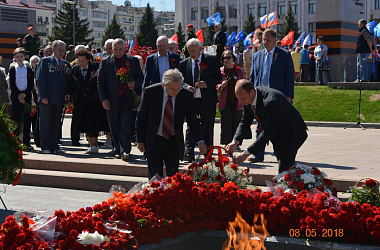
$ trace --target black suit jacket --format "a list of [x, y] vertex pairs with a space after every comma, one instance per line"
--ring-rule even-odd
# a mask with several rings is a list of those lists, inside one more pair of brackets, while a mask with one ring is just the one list
[[[101, 101], [105, 100], [109, 100], [110, 102], [111, 109], [115, 109], [117, 105], [117, 90], [118, 82], [116, 72], [116, 67], [114, 54], [102, 59], [99, 69], [98, 84], [98, 89]], [[144, 77], [141, 67], [137, 58], [126, 53], [124, 58], [130, 62], [130, 71], [132, 75], [135, 86], [134, 88], [137, 94], [140, 95], [142, 91], [142, 85]], [[135, 107], [135, 103], [132, 91], [128, 87], [126, 91], [126, 96], [128, 97], [128, 101], [132, 109], [136, 108]]]
[[215, 37], [214, 35], [213, 44], [213, 45], [217, 45], [217, 53], [216, 58], [218, 62], [220, 62], [222, 53], [223, 53], [224, 49], [226, 45], [227, 39], [226, 34], [224, 32], [220, 31]]
[[[277, 90], [265, 87], [257, 87], [256, 90], [257, 99], [256, 108], [256, 115], [261, 119], [263, 129], [261, 133], [253, 144], [249, 146], [247, 150], [254, 155], [258, 153], [265, 145], [268, 141], [272, 142], [275, 153], [277, 157], [281, 157], [287, 154], [295, 154], [299, 148], [307, 138], [307, 127], [300, 114], [281, 92]], [[254, 113], [250, 104], [244, 107], [243, 116], [234, 137], [237, 141], [242, 142], [250, 127], [254, 118]]]
[[12, 101], [13, 99], [17, 99], [19, 94], [24, 93], [26, 94], [25, 100], [31, 100], [32, 92], [34, 85], [34, 74], [33, 70], [29, 67], [27, 67], [27, 89], [23, 91], [21, 91], [17, 88], [16, 83], [16, 71], [14, 66], [10, 68], [9, 74], [10, 78], [11, 97]]
[[[146, 88], [144, 91], [143, 97], [137, 113], [136, 124], [136, 128], [137, 142], [145, 144], [145, 156], [148, 158], [152, 150], [159, 127], [161, 119], [163, 102], [163, 94], [164, 92], [162, 83], [157, 83]], [[203, 134], [199, 118], [196, 116], [194, 107], [193, 94], [189, 91], [183, 88], [175, 98], [174, 115], [174, 131], [178, 148], [179, 157], [182, 161], [184, 153], [184, 146], [183, 125], [186, 117], [186, 121], [190, 127], [194, 134], [196, 142], [203, 139]]]
[[[202, 53], [201, 59], [200, 61], [206, 64], [209, 67], [203, 71], [200, 75], [200, 80], [206, 82], [207, 88], [201, 88], [202, 103], [206, 106], [210, 106], [215, 105], [218, 101], [217, 93], [216, 89], [216, 85], [220, 83], [222, 78], [220, 70], [219, 65], [216, 61], [214, 56], [208, 55]], [[182, 74], [184, 78], [184, 82], [190, 86], [194, 86], [194, 81], [192, 71], [192, 62], [190, 57], [181, 61], [179, 65], [179, 70]]]

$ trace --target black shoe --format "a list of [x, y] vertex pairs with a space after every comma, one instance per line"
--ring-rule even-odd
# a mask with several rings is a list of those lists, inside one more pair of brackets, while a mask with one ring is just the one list
[[115, 155], [115, 151], [114, 150], [112, 150], [106, 153], [109, 155]]
[[59, 140], [58, 139], [57, 144], [62, 144], [62, 142], [63, 141]]
[[104, 146], [104, 142], [102, 142], [98, 141], [98, 146]]
[[183, 158], [183, 161], [190, 163], [194, 161], [194, 155], [185, 154]]
[[252, 157], [248, 160], [252, 163], [264, 162], [264, 159], [262, 158], [261, 158]]
[[80, 142], [72, 142], [72, 146], [81, 146]]
[[122, 154], [122, 159], [125, 161], [129, 161], [133, 158], [132, 157], [131, 155], [124, 152]]
[[121, 155], [116, 153], [114, 156], [115, 159], [121, 159]]

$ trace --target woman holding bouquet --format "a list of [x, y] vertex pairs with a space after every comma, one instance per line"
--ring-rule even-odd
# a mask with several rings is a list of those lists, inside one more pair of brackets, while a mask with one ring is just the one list
[[243, 69], [235, 65], [236, 57], [232, 51], [227, 50], [222, 53], [221, 60], [224, 66], [220, 68], [222, 79], [221, 83], [217, 85], [217, 92], [220, 93], [219, 100], [217, 106], [220, 111], [221, 119], [221, 129], [220, 142], [222, 145], [226, 145], [232, 141], [233, 137], [238, 126], [242, 116], [243, 104], [239, 102], [235, 94], [235, 88], [236, 82], [240, 79], [245, 79], [245, 74]]
[[78, 61], [78, 63], [72, 69], [73, 88], [74, 98], [73, 122], [77, 127], [78, 132], [85, 133], [90, 146], [90, 147], [85, 153], [90, 154], [98, 153], [99, 148], [98, 145], [98, 136], [100, 131], [108, 131], [108, 126], [106, 114], [100, 101], [97, 86], [97, 82], [99, 63], [91, 61], [92, 55], [87, 49], [80, 49], [74, 54]]

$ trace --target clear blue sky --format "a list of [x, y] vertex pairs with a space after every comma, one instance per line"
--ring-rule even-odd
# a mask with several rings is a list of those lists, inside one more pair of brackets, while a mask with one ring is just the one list
[[[175, 0], [149, 0], [151, 1], [145, 0], [130, 0], [132, 6], [141, 7], [146, 7], [146, 6], [149, 1], [150, 6], [154, 8], [154, 10], [160, 10], [171, 11], [175, 11]], [[124, 4], [124, 0], [110, 0], [114, 3], [113, 4], [119, 5], [123, 5]]]

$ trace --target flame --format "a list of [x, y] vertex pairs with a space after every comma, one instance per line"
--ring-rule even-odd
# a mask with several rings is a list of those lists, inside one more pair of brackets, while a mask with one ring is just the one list
[[[229, 222], [229, 227], [227, 231], [229, 237], [224, 244], [222, 250], [259, 250], [263, 249], [266, 250], [264, 243], [265, 239], [269, 234], [266, 228], [266, 221], [263, 214], [255, 214], [253, 222], [253, 226], [249, 225], [242, 217], [237, 211], [236, 217], [234, 222]], [[239, 228], [241, 229], [238, 232], [234, 229]]]

